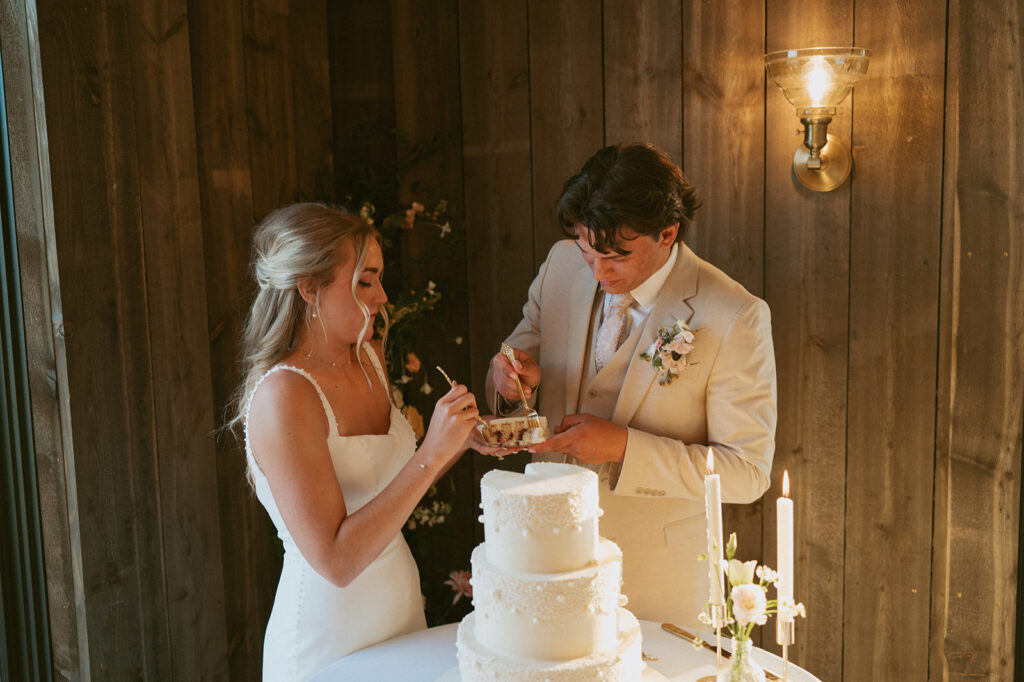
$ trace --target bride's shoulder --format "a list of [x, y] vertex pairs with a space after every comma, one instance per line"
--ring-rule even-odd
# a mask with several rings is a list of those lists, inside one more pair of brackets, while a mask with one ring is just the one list
[[321, 401], [311, 376], [303, 370], [289, 366], [278, 366], [269, 371], [260, 381], [253, 393], [250, 404], [250, 418], [260, 417], [287, 416], [296, 412], [302, 413], [320, 405]]
[[325, 444], [329, 428], [328, 420], [316, 387], [303, 372], [278, 367], [264, 376], [252, 395], [245, 426], [248, 443], [260, 468], [269, 479], [280, 474], [282, 462], [288, 462], [290, 467], [303, 452], [318, 452], [317, 446]]

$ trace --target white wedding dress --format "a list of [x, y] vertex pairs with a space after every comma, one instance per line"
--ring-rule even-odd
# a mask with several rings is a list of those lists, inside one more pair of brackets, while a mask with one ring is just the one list
[[[347, 588], [336, 587], [316, 572], [299, 552], [281, 517], [267, 481], [257, 465], [248, 441], [248, 426], [246, 422], [246, 449], [257, 495], [273, 521], [285, 550], [282, 571], [264, 641], [263, 680], [278, 682], [306, 680], [335, 660], [352, 652], [387, 639], [426, 627], [417, 566], [400, 531], [383, 551]], [[388, 434], [375, 435], [338, 436], [334, 413], [316, 381], [302, 369], [280, 364], [267, 372], [253, 391], [253, 396], [264, 379], [275, 371], [291, 371], [303, 375], [314, 385], [323, 403], [330, 429], [327, 443], [349, 515], [380, 493], [411, 458], [416, 446], [414, 433], [402, 413], [392, 404]], [[389, 385], [374, 350], [365, 347], [384, 386]]]

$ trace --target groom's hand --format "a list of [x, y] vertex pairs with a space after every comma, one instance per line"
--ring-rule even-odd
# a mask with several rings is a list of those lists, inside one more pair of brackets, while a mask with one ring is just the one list
[[491, 361], [492, 369], [492, 379], [497, 392], [510, 402], [520, 402], [520, 395], [515, 383], [514, 376], [518, 374], [527, 398], [531, 397], [533, 392], [541, 381], [541, 369], [534, 359], [528, 354], [518, 349], [513, 349], [516, 361], [514, 366], [503, 354], [498, 353], [493, 356]]
[[628, 430], [624, 427], [590, 414], [575, 414], [565, 416], [553, 436], [541, 443], [530, 447], [528, 452], [535, 453], [558, 452], [569, 454], [579, 462], [590, 465], [597, 465], [606, 462], [623, 462], [628, 435]]

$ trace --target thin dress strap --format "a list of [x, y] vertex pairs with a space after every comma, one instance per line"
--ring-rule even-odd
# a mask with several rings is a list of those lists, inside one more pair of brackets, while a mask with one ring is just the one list
[[393, 402], [391, 396], [390, 383], [377, 355], [371, 344], [364, 341], [362, 345], [362, 349], [369, 357], [379, 378], [389, 397], [389, 402]]

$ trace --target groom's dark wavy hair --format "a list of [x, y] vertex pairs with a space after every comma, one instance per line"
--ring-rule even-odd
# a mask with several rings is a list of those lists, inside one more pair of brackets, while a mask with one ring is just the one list
[[661, 230], [676, 223], [681, 225], [675, 241], [682, 240], [684, 226], [692, 221], [701, 203], [692, 184], [663, 151], [649, 143], [605, 146], [587, 160], [579, 172], [567, 180], [557, 206], [557, 216], [563, 232], [571, 238], [576, 239], [575, 225], [582, 224], [590, 231], [591, 247], [600, 252], [614, 251], [621, 254], [628, 253], [621, 235], [622, 229], [627, 227], [640, 234], [656, 238]]

